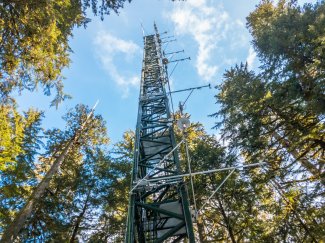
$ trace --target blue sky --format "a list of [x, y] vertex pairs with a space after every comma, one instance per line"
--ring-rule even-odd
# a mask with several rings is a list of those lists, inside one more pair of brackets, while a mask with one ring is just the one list
[[[16, 98], [20, 109], [25, 110], [32, 106], [45, 111], [46, 118], [43, 123], [46, 128], [56, 127], [63, 128], [64, 123], [60, 117], [77, 103], [82, 103], [92, 106], [98, 99], [100, 102], [95, 112], [101, 114], [107, 122], [109, 136], [114, 143], [120, 140], [124, 131], [135, 128], [136, 122], [141, 71], [143, 41], [141, 23], [146, 34], [152, 34], [154, 20], [161, 32], [168, 31], [168, 35], [174, 35], [177, 41], [169, 43], [165, 52], [184, 50], [186, 52], [173, 56], [173, 60], [190, 56], [192, 60], [182, 62], [178, 64], [170, 79], [173, 90], [181, 89], [208, 84], [214, 86], [221, 83], [224, 71], [234, 65], [247, 61], [250, 68], [257, 69], [259, 64], [254, 51], [250, 45], [251, 38], [246, 26], [246, 17], [255, 7], [259, 1], [227, 0], [191, 0], [175, 2], [168, 0], [133, 0], [130, 4], [126, 3], [119, 15], [113, 13], [101, 21], [99, 17], [93, 17], [86, 29], [80, 28], [74, 30], [74, 36], [70, 41], [72, 62], [69, 68], [64, 70], [65, 82], [65, 92], [74, 97], [60, 105], [58, 109], [49, 106], [52, 97], [47, 97], [38, 92], [33, 93], [25, 92]], [[194, 92], [187, 103], [185, 111], [191, 114], [191, 122], [201, 122], [210, 133], [217, 133], [212, 128], [216, 119], [207, 116], [217, 111], [218, 107], [215, 102], [216, 89], [203, 89]], [[174, 95], [174, 107], [186, 98], [186, 93]], [[174, 66], [170, 64], [168, 68], [170, 73]]]

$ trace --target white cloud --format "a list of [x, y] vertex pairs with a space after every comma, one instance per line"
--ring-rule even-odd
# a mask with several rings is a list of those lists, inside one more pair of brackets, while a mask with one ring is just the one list
[[209, 82], [216, 78], [220, 63], [217, 66], [215, 59], [221, 56], [220, 54], [225, 51], [220, 49], [221, 43], [219, 42], [226, 40], [231, 43], [230, 48], [248, 45], [248, 40], [242, 39], [247, 37], [240, 34], [245, 30], [245, 26], [243, 22], [237, 19], [230, 18], [229, 14], [224, 10], [222, 6], [214, 1], [208, 0], [188, 0], [184, 3], [175, 3], [176, 7], [166, 16], [174, 22], [176, 34], [181, 35], [188, 35], [195, 40], [198, 46], [198, 50], [195, 63], [198, 74], [204, 81]]
[[256, 52], [254, 50], [252, 46], [251, 48], [250, 46], [249, 51], [246, 61], [249, 69], [252, 69], [256, 56]]
[[131, 87], [138, 87], [140, 81], [139, 79], [139, 75], [125, 74], [125, 70], [122, 71], [118, 69], [116, 62], [115, 64], [116, 59], [122, 57], [125, 63], [129, 62], [133, 59], [135, 55], [139, 54], [141, 49], [138, 45], [131, 41], [121, 39], [114, 36], [109, 33], [105, 32], [99, 32], [96, 36], [94, 42], [96, 49], [96, 54], [99, 58], [104, 68], [108, 73], [113, 80], [121, 89], [123, 93], [123, 97], [127, 97], [129, 93]]

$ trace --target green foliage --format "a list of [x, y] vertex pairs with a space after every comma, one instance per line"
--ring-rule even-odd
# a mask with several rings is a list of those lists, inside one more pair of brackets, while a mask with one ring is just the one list
[[[309, 3], [300, 8], [295, 1], [280, 1], [276, 6], [270, 1], [262, 1], [248, 17], [248, 27], [253, 36], [253, 44], [262, 64], [260, 75], [248, 70], [247, 65], [242, 64], [227, 71], [224, 76], [224, 82], [218, 87], [220, 91], [216, 97], [222, 108], [213, 115], [221, 118], [217, 125], [221, 130], [222, 135], [229, 143], [229, 148], [239, 153], [244, 163], [267, 162], [267, 166], [261, 170], [250, 170], [244, 173], [246, 180], [255, 193], [254, 197], [259, 203], [253, 206], [261, 213], [254, 216], [254, 220], [263, 220], [259, 223], [268, 229], [260, 236], [265, 238], [249, 238], [255, 241], [305, 241], [316, 242], [323, 238], [324, 216], [324, 203], [319, 203], [323, 201], [324, 171], [325, 132], [324, 115], [324, 57], [323, 53], [324, 45], [324, 1], [319, 2], [313, 5]], [[307, 212], [314, 212], [312, 218]], [[253, 230], [248, 237], [254, 235]], [[264, 224], [267, 218], [268, 224]]]
[[37, 136], [40, 123], [40, 119], [42, 118], [42, 113], [32, 109], [22, 115], [17, 112], [16, 108], [11, 106], [1, 105], [0, 110], [0, 148], [1, 152], [0, 157], [0, 170], [3, 171], [15, 167], [17, 162], [18, 156], [22, 157], [27, 156], [26, 160], [31, 161], [35, 154], [34, 147], [39, 148], [40, 141]]
[[1, 106], [0, 115], [0, 132], [1, 136], [0, 143], [1, 154], [0, 161], [0, 170], [4, 170], [14, 164], [16, 158], [22, 151], [23, 129], [22, 117], [12, 108], [4, 106]]
[[123, 8], [125, 1], [131, 2], [131, 0], [83, 0], [82, 2], [83, 9], [84, 11], [88, 8], [90, 7], [95, 15], [99, 14], [102, 20], [104, 17], [104, 15], [109, 14], [110, 14], [111, 11], [113, 11], [118, 14], [118, 10], [121, 8]]
[[308, 110], [304, 104], [298, 101], [287, 103], [284, 101], [283, 86], [277, 83], [264, 80], [262, 75], [256, 76], [253, 71], [248, 71], [246, 66], [242, 65], [234, 68], [226, 72], [224, 82], [220, 87], [221, 91], [217, 97], [221, 107], [220, 111], [216, 115], [222, 116], [222, 120], [219, 124], [223, 129], [223, 136], [230, 141], [230, 145], [234, 148], [240, 148], [247, 157], [253, 162], [267, 159], [275, 170], [291, 155], [318, 180], [322, 178], [321, 170], [324, 136], [323, 137], [325, 126], [320, 117]]
[[69, 57], [70, 49], [68, 42], [72, 36], [72, 32], [75, 27], [84, 26], [91, 20], [86, 17], [86, 11], [90, 6], [95, 14], [99, 13], [103, 18], [104, 14], [109, 14], [110, 10], [117, 12], [119, 8], [123, 7], [125, 0], [102, 0], [100, 4], [97, 0], [85, 0], [81, 1], [69, 0], [48, 1], [44, 0], [38, 1], [28, 0], [24, 1], [19, 0], [5, 1], [0, 5], [0, 79], [0, 102], [12, 102], [10, 94], [15, 90], [21, 91], [25, 89], [32, 91], [36, 89], [39, 85], [44, 89], [44, 94], [51, 95], [51, 90], [55, 89], [56, 95], [51, 104], [57, 106], [59, 102], [70, 97], [63, 92], [63, 78], [61, 74], [63, 69], [69, 66], [70, 61]]
[[[194, 123], [184, 133], [175, 127], [177, 141], [186, 137], [191, 158], [192, 171], [202, 171], [264, 161], [267, 166], [234, 171], [217, 193], [210, 198], [212, 192], [223, 182], [229, 171], [193, 177], [196, 202], [200, 213], [195, 225], [201, 242], [317, 242], [324, 238], [324, 151], [325, 147], [324, 48], [325, 28], [324, 1], [299, 7], [295, 1], [281, 1], [276, 5], [266, 0], [261, 2], [248, 18], [248, 27], [253, 36], [253, 44], [262, 64], [260, 74], [248, 70], [247, 65], [242, 64], [232, 68], [225, 73], [223, 83], [218, 87], [221, 92], [216, 96], [221, 109], [213, 115], [221, 118], [217, 126], [221, 128], [222, 138], [227, 141], [227, 147], [221, 146], [216, 137], [207, 135], [200, 123]], [[19, 236], [21, 241], [60, 242], [90, 242], [123, 241], [127, 212], [134, 144], [134, 134], [131, 130], [124, 134], [123, 140], [107, 150], [108, 139], [106, 125], [100, 115], [90, 116], [85, 127], [90, 108], [80, 104], [63, 116], [66, 123], [64, 131], [55, 128], [44, 132], [41, 127], [42, 112], [33, 110], [20, 114], [13, 105], [0, 105], [0, 235], [22, 207], [68, 142], [78, 137], [43, 195], [38, 201]], [[61, 70], [69, 64], [69, 52], [68, 39], [73, 28], [87, 23], [86, 12], [88, 8], [102, 17], [112, 11], [117, 12], [125, 1], [93, 0], [74, 1], [63, 0], [59, 1], [39, 1], [37, 5], [31, 1], [6, 1], [0, 5], [0, 68], [0, 92], [2, 103], [10, 102], [10, 93], [15, 90], [34, 90], [40, 84], [47, 95], [53, 87], [58, 92], [53, 105], [64, 99]], [[188, 173], [184, 143], [180, 148], [181, 170]], [[191, 190], [189, 186], [190, 201], [194, 203]]]
[[113, 239], [117, 242], [123, 242], [125, 236], [124, 234], [126, 227], [128, 205], [129, 203], [129, 193], [131, 181], [131, 169], [133, 160], [133, 156], [135, 136], [134, 132], [128, 131], [123, 134], [123, 140], [114, 145], [114, 147], [110, 154], [110, 158], [111, 162], [108, 169], [112, 175], [112, 180], [109, 186], [109, 192], [107, 195], [107, 199], [104, 205], [104, 209], [100, 217], [100, 223], [98, 226], [98, 231], [91, 236], [91, 241], [96, 242], [102, 242], [108, 239]]
[[[52, 241], [69, 242], [83, 241], [104, 242], [108, 239], [114, 239], [118, 241], [122, 241], [125, 228], [130, 180], [131, 164], [133, 157], [134, 133], [130, 131], [123, 135], [124, 140], [114, 145], [113, 151], [109, 153], [106, 149], [108, 141], [106, 128], [101, 116], [97, 115], [88, 118], [88, 125], [79, 139], [69, 151], [57, 174], [55, 175], [45, 193], [37, 203], [32, 214], [19, 234], [20, 239], [27, 241], [33, 240], [45, 242]], [[47, 141], [44, 150], [46, 151], [39, 156], [35, 166], [30, 170], [35, 172], [30, 176], [35, 179], [41, 180], [68, 140], [79, 130], [89, 113], [90, 109], [83, 105], [79, 105], [64, 116], [67, 126], [65, 130], [53, 129], [43, 132]], [[2, 196], [3, 207], [5, 214], [1, 216], [0, 232], [10, 221], [31, 194], [34, 184], [29, 184], [29, 190], [23, 190], [24, 197], [20, 198], [16, 195], [21, 195], [16, 180], [10, 190], [11, 195], [7, 194]], [[20, 173], [26, 176], [29, 171], [25, 169]], [[25, 183], [29, 180], [25, 176], [21, 182]], [[11, 197], [19, 198], [19, 201], [12, 201]], [[33, 134], [34, 129], [30, 129], [29, 134]], [[27, 163], [27, 159], [21, 162]], [[33, 147], [33, 151], [38, 150]]]
[[298, 100], [305, 103], [306, 109], [318, 114], [324, 114], [325, 110], [325, 84], [324, 80], [325, 58], [324, 52], [325, 46], [325, 5], [324, 0], [314, 4], [306, 4], [302, 7], [298, 6], [296, 1], [279, 1], [278, 5], [274, 6], [271, 1], [267, 0], [260, 3], [255, 11], [251, 13], [247, 19], [249, 29], [253, 37], [253, 44], [263, 64], [264, 75], [266, 75], [267, 79], [279, 83], [283, 86], [284, 95], [285, 101]]
[[[257, 242], [266, 241], [271, 238], [264, 229], [266, 220], [261, 218], [262, 211], [261, 198], [266, 195], [270, 196], [270, 191], [265, 188], [258, 193], [254, 189], [249, 179], [244, 171], [234, 171], [217, 193], [212, 196], [212, 194], [227, 176], [230, 172], [229, 170], [205, 175], [199, 175], [194, 177], [194, 186], [196, 201], [199, 213], [196, 223], [200, 242], [224, 242], [230, 240], [233, 242], [242, 241], [253, 241]], [[191, 166], [193, 171], [204, 171], [212, 169], [230, 167], [235, 166], [240, 164], [234, 154], [228, 152], [226, 147], [221, 146], [218, 140], [214, 137], [203, 133], [201, 136], [197, 136], [191, 143], [190, 149], [191, 161]]]
[[9, 223], [14, 213], [26, 199], [30, 195], [32, 187], [35, 185], [36, 169], [34, 162], [34, 160], [42, 146], [41, 135], [42, 137], [40, 125], [43, 114], [44, 113], [31, 109], [21, 115], [14, 107], [5, 106], [1, 106], [0, 117], [0, 139], [1, 147], [0, 158], [1, 158], [0, 167], [0, 229]]
[[[84, 220], [88, 217], [95, 219], [98, 215], [102, 207], [103, 201], [108, 193], [109, 185], [111, 181], [109, 171], [105, 170], [108, 166], [109, 160], [105, 158], [103, 147], [107, 145], [108, 141], [106, 127], [102, 117], [98, 115], [89, 117], [90, 109], [83, 105], [79, 105], [64, 116], [68, 128], [64, 132], [57, 129], [51, 130], [44, 132], [48, 139], [46, 147], [46, 153], [38, 159], [42, 162], [43, 171], [47, 171], [50, 164], [52, 164], [57, 154], [61, 152], [64, 145], [77, 132], [81, 132], [80, 137], [74, 145], [69, 151], [59, 171], [51, 181], [46, 193], [38, 203], [32, 216], [26, 224], [26, 226], [21, 232], [21, 237], [25, 239], [44, 239], [67, 240], [74, 241], [80, 238], [88, 239], [88, 234], [84, 233], [88, 228], [95, 227], [95, 222]], [[81, 131], [80, 128], [87, 118], [88, 125]]]

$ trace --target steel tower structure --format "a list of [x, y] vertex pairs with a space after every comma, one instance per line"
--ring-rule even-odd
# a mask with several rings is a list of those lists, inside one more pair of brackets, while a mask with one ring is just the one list
[[[141, 243], [178, 242], [185, 238], [190, 243], [195, 243], [192, 223], [192, 219], [186, 187], [181, 177], [174, 179], [169, 179], [165, 177], [181, 174], [178, 153], [172, 124], [173, 123], [169, 106], [169, 102], [165, 86], [168, 82], [167, 66], [168, 62], [161, 49], [162, 42], [156, 26], [154, 24], [155, 34], [144, 36], [144, 50], [140, 92], [134, 155], [134, 162], [132, 172], [132, 180], [128, 213], [127, 228], [125, 243]], [[160, 178], [157, 182], [149, 183], [148, 180]]]

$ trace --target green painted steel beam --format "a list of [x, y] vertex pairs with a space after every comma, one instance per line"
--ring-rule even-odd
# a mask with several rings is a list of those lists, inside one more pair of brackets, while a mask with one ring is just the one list
[[161, 208], [154, 206], [150, 205], [152, 204], [148, 204], [137, 202], [136, 201], [136, 205], [141, 206], [141, 207], [149, 209], [153, 211], [158, 212], [165, 215], [175, 218], [179, 219], [184, 220], [184, 219], [183, 215], [178, 214]]
[[186, 223], [182, 222], [180, 223], [170, 230], [164, 234], [164, 235], [157, 239], [158, 240], [154, 243], [161, 243], [165, 240], [172, 236], [183, 227], [186, 225], [184, 224]]

